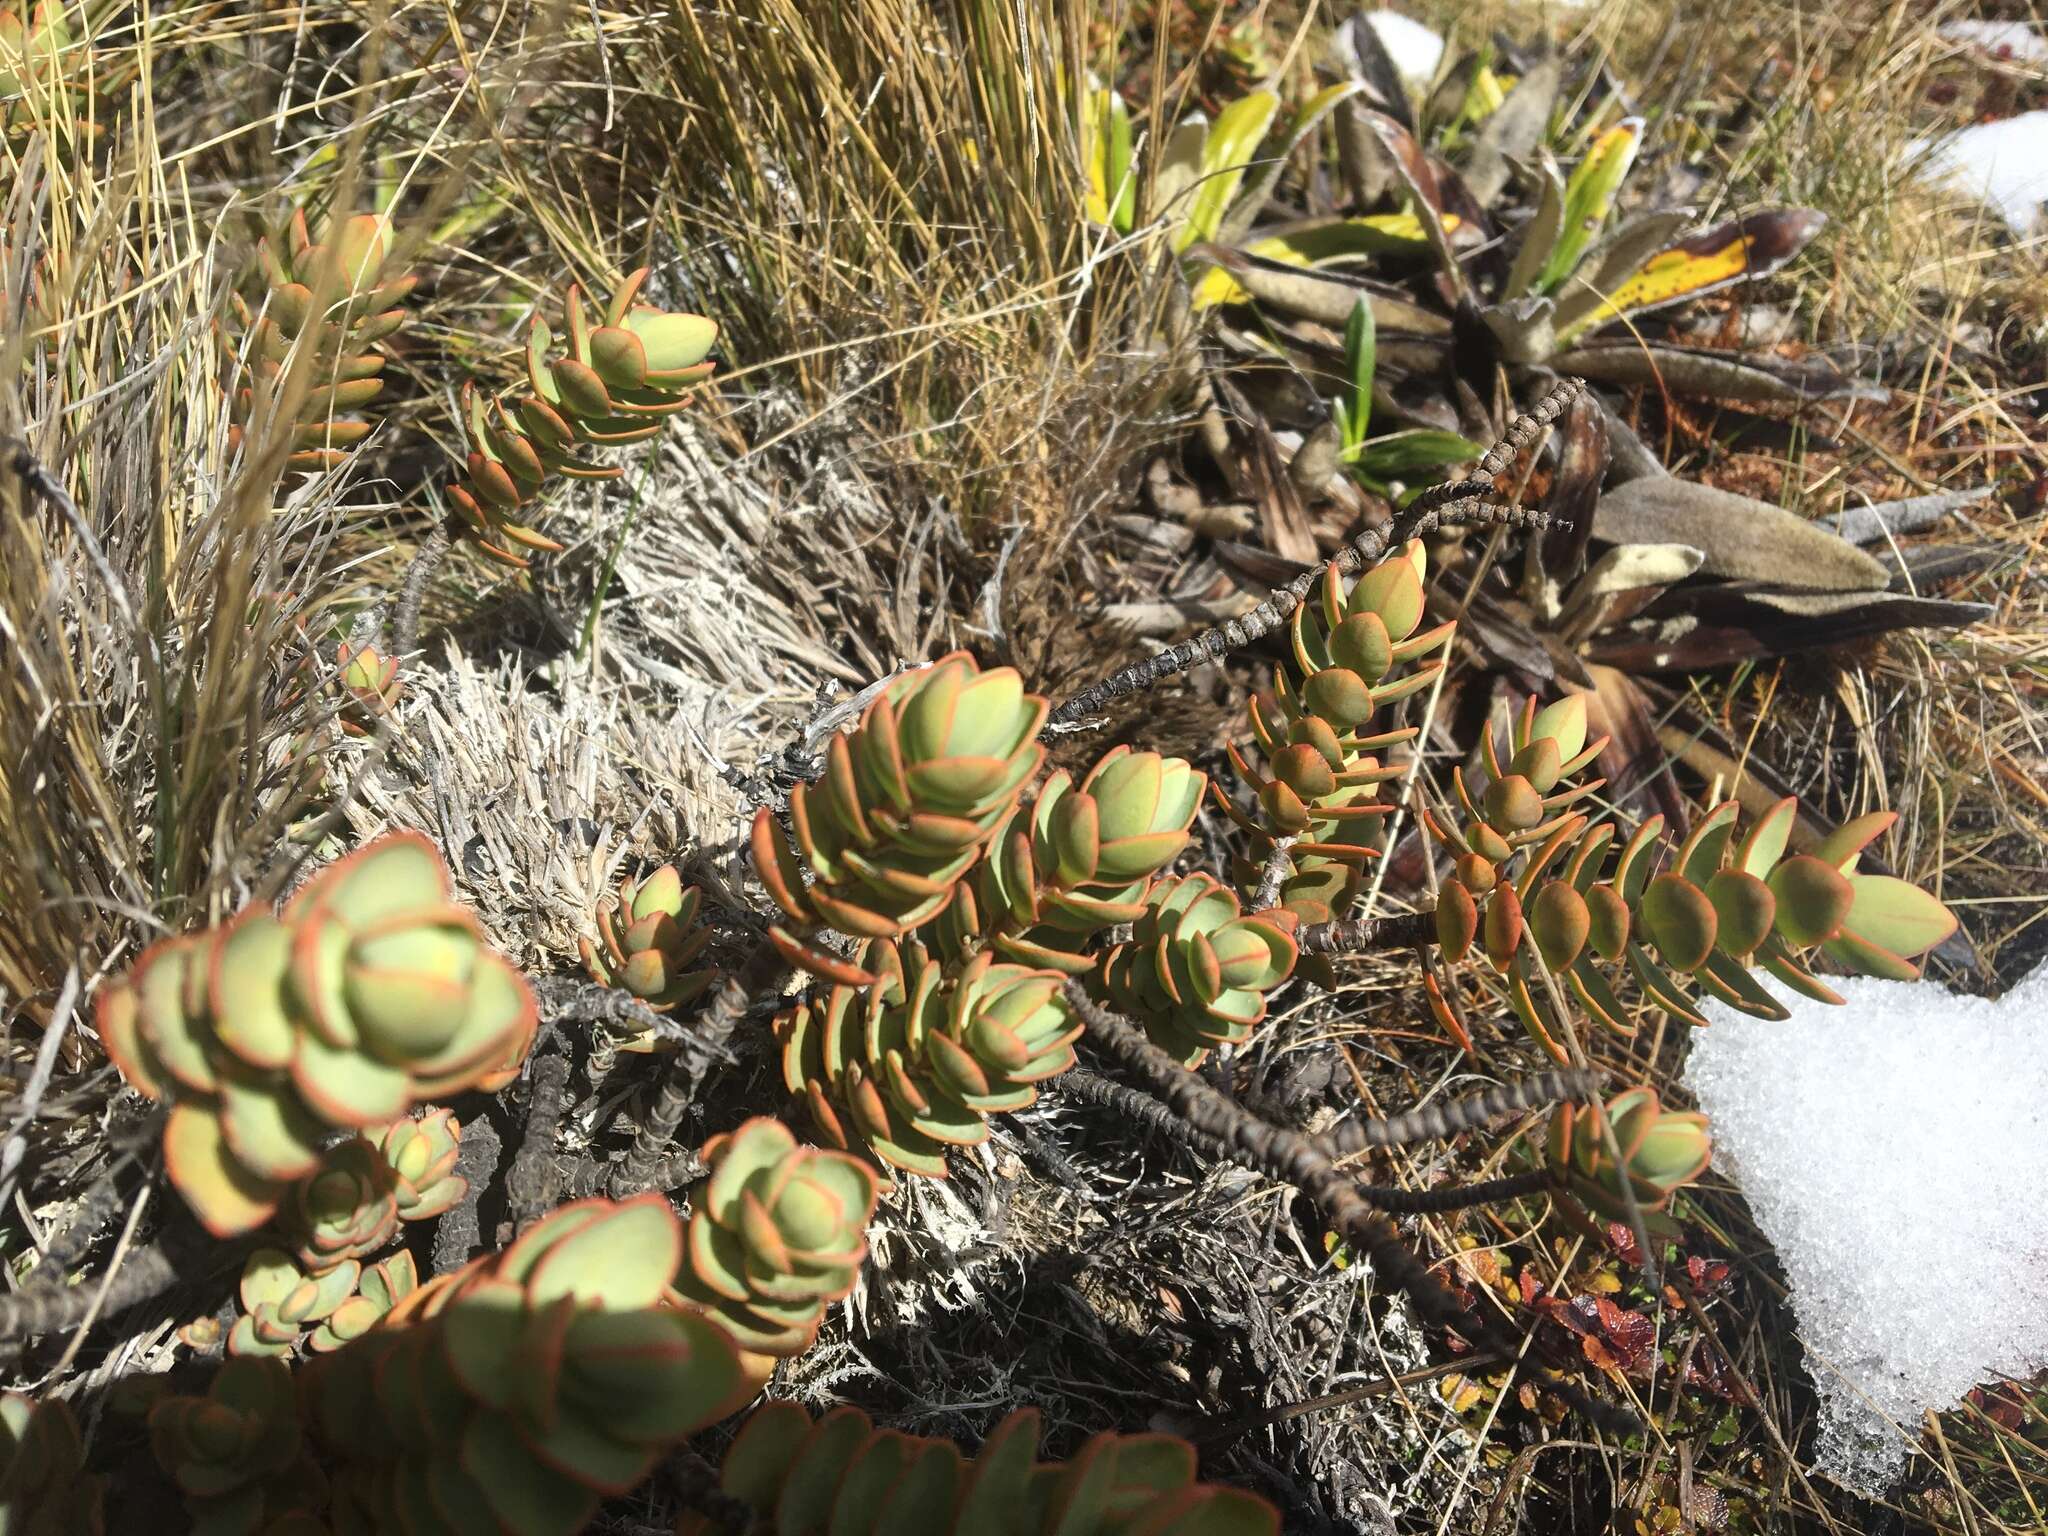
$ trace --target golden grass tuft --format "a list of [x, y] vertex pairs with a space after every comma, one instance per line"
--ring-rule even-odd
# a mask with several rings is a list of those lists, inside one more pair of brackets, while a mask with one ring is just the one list
[[826, 6], [792, 0], [719, 0], [672, 10], [620, 67], [619, 172], [637, 174], [651, 238], [674, 252], [688, 298], [723, 321], [737, 368], [727, 387], [772, 375], [793, 381], [809, 412], [785, 434], [823, 424], [859, 432], [862, 452], [900, 468], [903, 491], [949, 502], [969, 525], [1060, 522], [1119, 469], [1123, 434], [1144, 427], [1159, 358], [1143, 353], [1167, 286], [1151, 280], [1145, 239], [1129, 250], [1083, 220], [1076, 94], [1101, 48], [1116, 39], [1115, 11], [1067, 0], [1021, 7], [992, 0], [865, 0]]

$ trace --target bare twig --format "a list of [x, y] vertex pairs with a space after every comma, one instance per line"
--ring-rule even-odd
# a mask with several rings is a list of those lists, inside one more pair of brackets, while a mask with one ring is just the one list
[[1459, 1210], [1554, 1190], [1556, 1182], [1548, 1169], [1537, 1169], [1494, 1179], [1415, 1190], [1386, 1185], [1354, 1184], [1358, 1193], [1376, 1207], [1394, 1214], [1433, 1214]]
[[169, 1290], [181, 1278], [177, 1267], [160, 1246], [151, 1246], [129, 1254], [122, 1266], [101, 1284], [86, 1283], [56, 1290], [26, 1289], [0, 1298], [0, 1339], [13, 1339], [73, 1330], [98, 1311], [110, 1315]]
[[1146, 1131], [1171, 1138], [1215, 1161], [1240, 1162], [1225, 1140], [1208, 1134], [1176, 1115], [1167, 1105], [1143, 1090], [1077, 1067], [1062, 1074], [1056, 1081], [1060, 1092], [1108, 1109]]
[[[246, 1243], [218, 1243], [180, 1227], [143, 1248], [120, 1252], [101, 1279], [59, 1288], [28, 1287], [0, 1298], [0, 1341], [75, 1330], [81, 1339], [94, 1321], [112, 1316], [164, 1293], [181, 1282], [214, 1273], [226, 1262], [239, 1266]], [[144, 1203], [138, 1200], [123, 1238], [130, 1238]]]
[[699, 1069], [715, 1064], [730, 1065], [738, 1059], [730, 1047], [704, 1033], [702, 1019], [685, 1022], [653, 1009], [627, 992], [574, 977], [543, 977], [531, 981], [545, 1021], [553, 1027], [568, 1024], [603, 1024], [634, 1032], [645, 1032], [677, 1047], [680, 1053], [694, 1058]]

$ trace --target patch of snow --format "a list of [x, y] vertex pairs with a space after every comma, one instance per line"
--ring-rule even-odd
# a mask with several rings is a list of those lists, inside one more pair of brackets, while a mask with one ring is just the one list
[[1429, 27], [1397, 12], [1383, 9], [1369, 13], [1365, 19], [1374, 29], [1391, 60], [1404, 81], [1411, 85], [1427, 86], [1432, 83], [1445, 50], [1444, 38]]
[[1822, 1409], [1817, 1469], [1843, 1488], [1881, 1498], [1919, 1441], [1924, 1412], [1950, 1408], [1973, 1386], [2004, 1374], [2025, 1378], [2048, 1367], [2048, 966], [2044, 965], [1998, 1001], [1957, 995], [1931, 982], [1830, 980], [1846, 1001], [1838, 1008], [1799, 998], [1758, 974], [1793, 1015], [1778, 1023], [1749, 1018], [1709, 1001], [1711, 1027], [1696, 1034], [1684, 1078], [1712, 1120], [1716, 1167], [1739, 1185], [1784, 1268], [1798, 1330]]
[[2035, 28], [2021, 21], [1955, 20], [1942, 24], [1937, 34], [1947, 40], [1973, 45], [1997, 57], [2023, 63], [2048, 63], [2048, 40]]
[[2041, 204], [2048, 199], [2048, 111], [2036, 110], [1999, 121], [1972, 125], [1932, 142], [1917, 139], [1907, 148], [1924, 178], [1978, 197], [1997, 212], [2014, 232], [2023, 236], [2033, 233], [2041, 221]]

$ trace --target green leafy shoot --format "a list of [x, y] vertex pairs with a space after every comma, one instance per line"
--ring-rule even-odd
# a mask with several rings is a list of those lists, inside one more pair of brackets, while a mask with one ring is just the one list
[[1643, 119], [1630, 117], [1599, 135], [1566, 184], [1562, 223], [1535, 285], [1539, 294], [1555, 293], [1575, 271], [1611, 213], [1620, 188], [1632, 166], [1643, 135]]
[[1346, 375], [1350, 385], [1350, 398], [1337, 400], [1335, 416], [1340, 429], [1344, 461], [1348, 463], [1356, 460], [1364, 445], [1371, 414], [1371, 390], [1376, 367], [1376, 325], [1369, 302], [1362, 297], [1354, 306], [1346, 326], [1345, 337]]
[[1333, 402], [1332, 414], [1340, 432], [1340, 457], [1362, 486], [1384, 493], [1390, 481], [1425, 470], [1476, 459], [1484, 449], [1458, 434], [1428, 429], [1402, 431], [1367, 440], [1372, 408], [1372, 388], [1376, 370], [1376, 325], [1368, 302], [1362, 298], [1354, 306], [1345, 330], [1345, 374], [1349, 393]]

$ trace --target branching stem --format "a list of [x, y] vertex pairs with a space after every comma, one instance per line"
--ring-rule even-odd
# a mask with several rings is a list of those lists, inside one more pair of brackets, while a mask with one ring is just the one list
[[1295, 937], [1303, 954], [1336, 955], [1432, 946], [1438, 942], [1434, 908], [1420, 912], [1313, 924], [1303, 927]]
[[[1441, 1141], [1508, 1116], [1543, 1108], [1565, 1101], [1585, 1101], [1595, 1092], [1591, 1073], [1571, 1070], [1545, 1071], [1517, 1081], [1493, 1086], [1474, 1095], [1444, 1103], [1432, 1103], [1387, 1119], [1341, 1120], [1320, 1138], [1336, 1157], [1352, 1156], [1368, 1148], [1404, 1146], [1426, 1141]], [[1248, 1093], [1246, 1104], [1260, 1114], [1273, 1115], [1275, 1107], [1267, 1100]]]
[[[1100, 1005], [1079, 982], [1069, 982], [1065, 994], [1093, 1038], [1148, 1082], [1167, 1107], [1201, 1133], [1227, 1146], [1232, 1159], [1297, 1188], [1315, 1204], [1328, 1226], [1386, 1282], [1409, 1297], [1425, 1321], [1514, 1359], [1525, 1342], [1503, 1321], [1465, 1304], [1408, 1251], [1390, 1220], [1370, 1207], [1347, 1176], [1309, 1138], [1258, 1119], [1173, 1061], [1134, 1024]], [[1642, 1425], [1631, 1412], [1590, 1396], [1572, 1382], [1553, 1378], [1544, 1384], [1602, 1427], [1621, 1433], [1640, 1432]]]
[[553, 1165], [557, 1135], [566, 1105], [566, 1088], [570, 1067], [568, 1057], [554, 1050], [533, 1063], [529, 1103], [519, 1146], [506, 1177], [508, 1202], [516, 1232], [523, 1232], [555, 1203], [559, 1180]]

